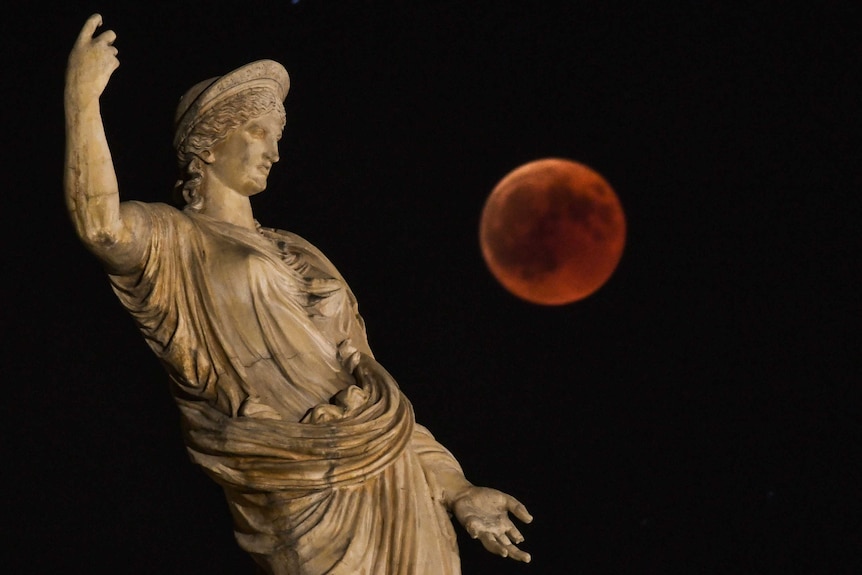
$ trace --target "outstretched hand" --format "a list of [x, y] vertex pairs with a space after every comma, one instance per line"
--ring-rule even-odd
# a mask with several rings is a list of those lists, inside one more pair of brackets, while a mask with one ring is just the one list
[[530, 562], [531, 555], [519, 549], [516, 545], [522, 543], [524, 538], [509, 517], [509, 513], [526, 523], [530, 523], [533, 519], [525, 507], [513, 497], [494, 489], [482, 487], [471, 486], [455, 498], [451, 505], [452, 511], [471, 537], [480, 540], [487, 550], [503, 557], [508, 557], [518, 561]]
[[85, 23], [73, 47], [69, 57], [67, 71], [67, 96], [75, 98], [78, 104], [87, 104], [98, 100], [107, 85], [109, 78], [119, 65], [117, 57], [118, 50], [112, 45], [117, 36], [112, 30], [108, 30], [94, 37], [95, 30], [103, 23], [100, 14], [93, 14]]

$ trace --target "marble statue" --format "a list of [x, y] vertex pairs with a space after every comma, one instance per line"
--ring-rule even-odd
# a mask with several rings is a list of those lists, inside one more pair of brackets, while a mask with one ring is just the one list
[[236, 539], [266, 573], [300, 575], [458, 574], [460, 566], [451, 515], [490, 552], [527, 563], [531, 556], [516, 546], [524, 540], [509, 514], [527, 523], [532, 519], [524, 506], [506, 493], [468, 483], [456, 459], [415, 419], [410, 403], [371, 352], [354, 295], [331, 262], [311, 244], [295, 234], [258, 225], [248, 199], [266, 188], [268, 174], [279, 158], [278, 145], [285, 123], [283, 103], [289, 88], [289, 75], [279, 63], [264, 59], [196, 85], [179, 101], [174, 142], [182, 175], [176, 187], [186, 203], [182, 210], [163, 204], [121, 200], [100, 113], [100, 96], [119, 63], [113, 30], [96, 35], [102, 17], [94, 15], [87, 20], [69, 56], [65, 89], [66, 136], [65, 197], [75, 231], [86, 246], [104, 265], [113, 290], [168, 373], [190, 458], [223, 488], [233, 518]]

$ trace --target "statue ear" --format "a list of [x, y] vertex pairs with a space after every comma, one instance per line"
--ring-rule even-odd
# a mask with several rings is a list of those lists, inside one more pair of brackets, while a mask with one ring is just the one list
[[198, 155], [203, 162], [207, 164], [211, 164], [215, 160], [215, 156], [212, 150], [207, 149], [202, 151]]

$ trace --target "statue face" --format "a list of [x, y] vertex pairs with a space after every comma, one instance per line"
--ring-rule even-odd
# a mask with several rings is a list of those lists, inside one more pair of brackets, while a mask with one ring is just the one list
[[260, 117], [251, 119], [231, 132], [211, 150], [206, 160], [208, 175], [216, 179], [229, 188], [245, 196], [251, 196], [264, 190], [270, 170], [273, 164], [279, 160], [278, 143], [282, 134], [282, 119], [278, 111], [274, 110]]

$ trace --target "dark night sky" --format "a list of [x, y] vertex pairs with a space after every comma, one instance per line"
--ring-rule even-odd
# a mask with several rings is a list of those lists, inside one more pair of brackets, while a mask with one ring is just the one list
[[[862, 396], [859, 389], [859, 292], [862, 65], [859, 10], [694, 3], [659, 12], [604, 3], [448, 2], [413, 3], [302, 1], [239, 3], [230, 11], [190, 2], [179, 8], [73, 2], [7, 19], [18, 31], [3, 44], [7, 171], [3, 316], [6, 343], [3, 411], [6, 545], [18, 573], [71, 572], [78, 568], [107, 573], [252, 573], [251, 562], [233, 542], [228, 512], [218, 488], [187, 460], [164, 373], [111, 292], [99, 265], [75, 239], [62, 199], [63, 128], [62, 93], [65, 58], [82, 23], [96, 10], [117, 33], [121, 63], [101, 102], [123, 198], [166, 202], [176, 174], [170, 143], [173, 107], [189, 85], [259, 58], [278, 59], [291, 73], [287, 129], [268, 191], [255, 199], [255, 214], [262, 224], [296, 231], [320, 247], [337, 265], [358, 296], [374, 353], [399, 381], [422, 422], [459, 458], [470, 480], [514, 494], [537, 519], [523, 530], [535, 561], [527, 567], [492, 556], [461, 537], [464, 574], [624, 573], [851, 574], [862, 562]], [[618, 192], [629, 221], [628, 245], [617, 272], [602, 290], [582, 303], [556, 308], [532, 306], [504, 293], [484, 267], [477, 244], [477, 222], [484, 199], [503, 174], [525, 162], [549, 155], [576, 159], [600, 171]]]

